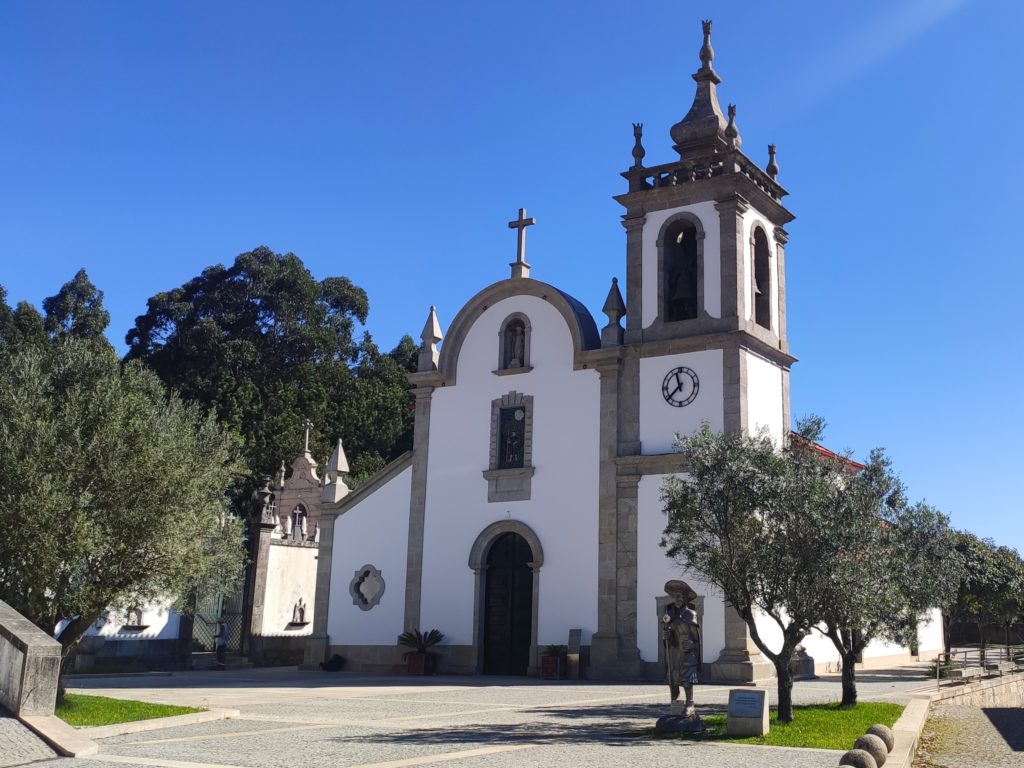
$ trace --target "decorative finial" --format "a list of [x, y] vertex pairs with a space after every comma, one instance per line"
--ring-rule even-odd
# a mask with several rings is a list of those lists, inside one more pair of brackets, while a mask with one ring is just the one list
[[432, 305], [421, 334], [422, 343], [420, 347], [417, 370], [421, 372], [436, 370], [439, 357], [439, 353], [436, 345], [443, 337], [436, 313], [436, 307]]
[[773, 180], [776, 179], [780, 169], [776, 159], [776, 145], [772, 144], [768, 144], [769, 161], [766, 167], [766, 171]]
[[631, 168], [631, 170], [643, 169], [643, 162], [646, 152], [642, 145], [642, 137], [643, 123], [633, 123], [633, 131], [635, 142], [634, 146], [632, 150], [632, 155], [634, 159], [634, 164]]
[[283, 459], [281, 463], [276, 480], [276, 487], [280, 489], [284, 487], [286, 471], [286, 467]]
[[325, 478], [322, 494], [322, 500], [326, 502], [336, 502], [348, 494], [349, 490], [343, 477], [349, 474], [350, 470], [340, 437], [327, 463]]
[[703, 70], [711, 70], [711, 64], [714, 58], [714, 52], [711, 43], [712, 20], [702, 20], [702, 24], [704, 39], [699, 55]]
[[697, 85], [692, 105], [681, 121], [672, 126], [670, 133], [676, 151], [686, 159], [712, 155], [730, 146], [723, 132], [727, 124], [718, 102], [716, 87], [722, 81], [712, 66], [714, 53], [710, 40], [712, 21], [703, 20], [704, 41], [699, 53], [701, 68], [692, 76]]
[[525, 231], [526, 227], [536, 224], [536, 219], [532, 217], [526, 218], [526, 208], [520, 208], [518, 214], [518, 219], [508, 222], [508, 227], [517, 230], [517, 258], [515, 262], [510, 263], [512, 270], [511, 278], [529, 278], [530, 274], [530, 266], [525, 260], [525, 248], [526, 238]]
[[729, 122], [725, 129], [724, 134], [727, 141], [733, 149], [739, 149], [742, 144], [742, 140], [739, 135], [735, 121], [736, 113], [736, 105], [730, 104], [727, 109]]
[[613, 277], [610, 289], [602, 310], [607, 316], [609, 320], [608, 324], [602, 331], [602, 347], [619, 346], [623, 343], [623, 330], [620, 324], [620, 320], [626, 313], [626, 308], [619, 290], [617, 278]]

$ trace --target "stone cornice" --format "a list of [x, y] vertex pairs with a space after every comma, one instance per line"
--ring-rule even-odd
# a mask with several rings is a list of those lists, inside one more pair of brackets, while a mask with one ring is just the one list
[[673, 452], [674, 453], [624, 456], [616, 457], [617, 474], [620, 482], [631, 476], [672, 474], [684, 472], [686, 468], [681, 453]]

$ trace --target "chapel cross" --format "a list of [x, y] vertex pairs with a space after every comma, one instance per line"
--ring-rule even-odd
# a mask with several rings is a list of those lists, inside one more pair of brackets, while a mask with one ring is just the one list
[[517, 230], [517, 258], [515, 262], [510, 263], [513, 278], [528, 278], [530, 273], [530, 266], [525, 260], [525, 248], [526, 236], [525, 231], [526, 227], [536, 224], [536, 219], [532, 217], [526, 218], [526, 209], [520, 208], [518, 214], [518, 219], [508, 222], [508, 227]]
[[302, 424], [304, 431], [304, 452], [308, 454], [309, 452], [309, 441], [310, 433], [314, 425], [312, 421], [307, 418]]

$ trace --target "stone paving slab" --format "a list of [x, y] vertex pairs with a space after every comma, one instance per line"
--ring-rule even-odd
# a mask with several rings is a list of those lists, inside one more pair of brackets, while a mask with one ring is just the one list
[[[96, 757], [60, 762], [59, 768], [99, 768], [130, 765], [159, 768], [277, 768], [281, 766], [330, 766], [340, 768], [410, 768], [416, 766], [479, 768], [579, 766], [602, 768], [652, 764], [701, 765], [741, 768], [753, 766], [808, 768], [835, 766], [840, 752], [653, 739], [648, 733], [657, 717], [666, 711], [667, 690], [663, 684], [576, 682], [551, 683], [517, 678], [445, 677], [415, 679], [405, 677], [373, 678], [278, 669], [251, 669], [229, 673], [187, 672], [160, 678], [74, 680], [76, 692], [167, 703], [239, 709], [239, 718], [103, 738]], [[859, 687], [863, 699], [902, 701], [929, 682], [923, 669], [911, 668], [887, 672], [862, 672]], [[797, 682], [793, 695], [797, 704], [836, 700], [840, 697], [839, 677]], [[702, 713], [723, 712], [728, 699], [728, 686], [698, 686], [696, 695]], [[775, 685], [764, 686], [773, 702]]]
[[44, 742], [14, 717], [0, 710], [0, 767], [6, 768], [40, 760], [56, 757], [56, 753]]
[[949, 704], [934, 704], [925, 725], [914, 763], [915, 768], [1021, 768], [1024, 764], [1024, 708], [979, 708]]

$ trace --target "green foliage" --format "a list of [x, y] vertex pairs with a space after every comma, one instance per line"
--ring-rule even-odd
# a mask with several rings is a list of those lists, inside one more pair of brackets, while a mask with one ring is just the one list
[[73, 727], [93, 727], [181, 715], [205, 711], [203, 708], [179, 706], [110, 698], [106, 697], [66, 693], [56, 705], [55, 715]]
[[85, 339], [102, 339], [110, 320], [109, 314], [103, 307], [103, 292], [98, 290], [88, 277], [85, 269], [80, 269], [72, 280], [63, 285], [57, 295], [43, 300], [43, 308], [46, 315], [45, 324], [46, 331], [54, 338], [69, 336]]
[[409, 655], [409, 653], [426, 653], [429, 648], [441, 642], [444, 638], [444, 634], [436, 629], [431, 629], [427, 633], [423, 633], [418, 629], [414, 629], [403, 632], [398, 638], [398, 644], [402, 646], [412, 648], [413, 650], [404, 654], [403, 658]]
[[949, 631], [953, 624], [970, 621], [980, 625], [995, 623], [1007, 627], [1024, 616], [1024, 563], [1016, 549], [997, 545], [989, 539], [982, 539], [968, 532], [959, 531], [954, 534], [954, 547], [951, 572], [957, 576], [955, 586], [944, 606], [944, 615], [947, 655], [950, 649]]
[[563, 657], [567, 655], [568, 647], [563, 644], [552, 644], [544, 647], [542, 655], [556, 657]]
[[0, 541], [0, 597], [49, 633], [61, 619], [72, 619], [60, 638], [66, 654], [106, 608], [144, 604], [157, 598], [182, 597], [194, 590], [228, 589], [238, 578], [244, 558], [241, 523], [227, 513], [225, 491], [238, 468], [229, 441], [211, 417], [168, 392], [157, 377], [138, 363], [122, 365], [106, 340], [66, 337], [47, 344], [15, 349], [0, 368], [0, 507], [0, 516], [10, 523]]
[[301, 423], [308, 417], [316, 425], [309, 446], [314, 455], [325, 460], [338, 437], [343, 438], [354, 476], [364, 477], [411, 447], [413, 415], [404, 374], [410, 358], [409, 341], [405, 338], [391, 355], [381, 354], [367, 333], [355, 340], [355, 322], [365, 322], [369, 308], [365, 292], [341, 276], [317, 281], [294, 254], [277, 254], [262, 246], [237, 258], [231, 267], [211, 266], [179, 288], [153, 296], [127, 337], [129, 359], [143, 361], [184, 398], [214, 409], [221, 423], [241, 436], [243, 455], [251, 480], [239, 494], [242, 499], [255, 488], [255, 478], [273, 473], [282, 460], [290, 461], [302, 445]]
[[903, 705], [887, 703], [869, 702], [850, 707], [834, 703], [830, 704], [798, 705], [793, 708], [800, 715], [792, 722], [780, 722], [777, 710], [769, 712], [770, 732], [762, 736], [733, 738], [726, 735], [727, 715], [712, 715], [704, 717], [707, 733], [700, 738], [710, 740], [727, 740], [731, 743], [751, 744], [783, 747], [828, 749], [845, 751], [851, 749], [854, 743], [872, 724], [881, 723], [891, 728], [904, 709]]

